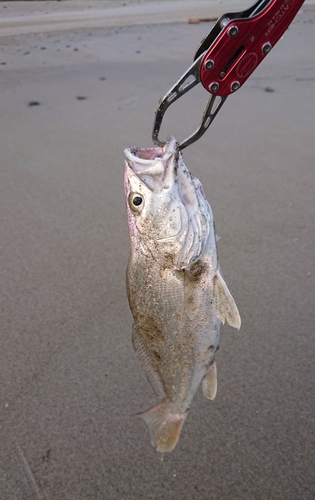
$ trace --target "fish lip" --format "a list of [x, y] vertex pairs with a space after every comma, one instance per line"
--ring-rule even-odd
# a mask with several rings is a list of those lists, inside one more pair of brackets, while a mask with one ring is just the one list
[[141, 148], [133, 147], [125, 149], [124, 153], [127, 163], [132, 171], [142, 183], [146, 185], [152, 192], [159, 193], [166, 190], [171, 189], [175, 181], [175, 170], [171, 167], [173, 164], [172, 159], [176, 152], [176, 142], [174, 138], [170, 138], [169, 142], [166, 143], [164, 147]]
[[[148, 165], [152, 164], [152, 160], [159, 158], [163, 159], [162, 158], [164, 154], [163, 148], [157, 147], [149, 148], [145, 148], [131, 147], [124, 150], [125, 157], [126, 157], [128, 162], [136, 162], [142, 165]], [[156, 154], [152, 154], [154, 151]], [[140, 152], [141, 156], [138, 156]]]
[[126, 167], [128, 166], [130, 170], [130, 175], [132, 174], [136, 176], [140, 182], [144, 185], [152, 192], [154, 192], [153, 186], [151, 186], [140, 177], [148, 172], [149, 176], [152, 174], [148, 171], [152, 168], [152, 163], [159, 158], [162, 162], [163, 154], [163, 149], [158, 147], [148, 148], [142, 148], [132, 147], [124, 149], [124, 154], [126, 159], [125, 162]]
[[136, 163], [144, 166], [152, 164], [152, 161], [159, 159], [165, 163], [177, 150], [177, 143], [174, 137], [169, 136], [163, 147], [157, 146], [150, 148], [146, 148], [132, 147], [124, 149], [124, 154], [128, 162]]
[[139, 176], [137, 172], [136, 173], [130, 164], [129, 165], [128, 158], [125, 162], [125, 172], [127, 173], [128, 183], [131, 176], [135, 176], [142, 185], [151, 192], [153, 193], [154, 192], [153, 188], [144, 182]]

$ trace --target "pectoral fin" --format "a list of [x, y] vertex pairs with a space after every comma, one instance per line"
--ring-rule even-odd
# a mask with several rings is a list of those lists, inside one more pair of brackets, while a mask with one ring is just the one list
[[224, 325], [226, 319], [229, 325], [238, 329], [240, 328], [241, 324], [241, 320], [238, 309], [232, 296], [221, 274], [220, 269], [218, 269], [214, 277], [214, 296], [216, 315]]
[[217, 391], [217, 373], [216, 362], [214, 361], [208, 369], [202, 381], [202, 388], [204, 396], [211, 400], [215, 398]]

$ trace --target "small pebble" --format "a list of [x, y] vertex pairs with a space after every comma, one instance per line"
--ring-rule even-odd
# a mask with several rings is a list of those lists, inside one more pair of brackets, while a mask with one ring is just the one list
[[102, 81], [105, 81], [106, 79], [106, 77], [100, 77], [101, 82]]
[[269, 87], [265, 87], [265, 91], [268, 92], [274, 92], [274, 89], [273, 88], [268, 86]]
[[85, 96], [77, 96], [76, 99], [79, 100], [85, 100], [88, 98]]
[[24, 55], [26, 55], [30, 54], [30, 52], [25, 52]]
[[36, 101], [30, 101], [28, 104], [29, 107], [35, 106], [39, 106], [40, 104], [40, 102]]
[[74, 48], [74, 51], [78, 51], [79, 49], [78, 48]]
[[136, 53], [138, 53], [138, 54], [142, 52], [139, 50], [137, 50]]
[[2, 62], [1, 65], [6, 65], [6, 62]]
[[46, 50], [46, 47], [41, 47], [41, 50]]

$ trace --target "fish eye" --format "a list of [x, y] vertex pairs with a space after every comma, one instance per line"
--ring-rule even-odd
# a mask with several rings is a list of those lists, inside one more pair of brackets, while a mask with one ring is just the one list
[[142, 195], [141, 194], [132, 192], [132, 193], [129, 194], [129, 204], [131, 209], [135, 212], [141, 212], [143, 208], [144, 204], [144, 199]]

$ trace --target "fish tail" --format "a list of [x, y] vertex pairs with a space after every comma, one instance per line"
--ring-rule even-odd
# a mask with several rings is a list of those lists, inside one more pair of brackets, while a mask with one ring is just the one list
[[146, 422], [149, 429], [152, 446], [160, 453], [170, 452], [175, 448], [184, 422], [187, 415], [187, 413], [178, 414], [170, 412], [167, 403], [162, 402], [162, 403], [151, 409], [138, 415]]

